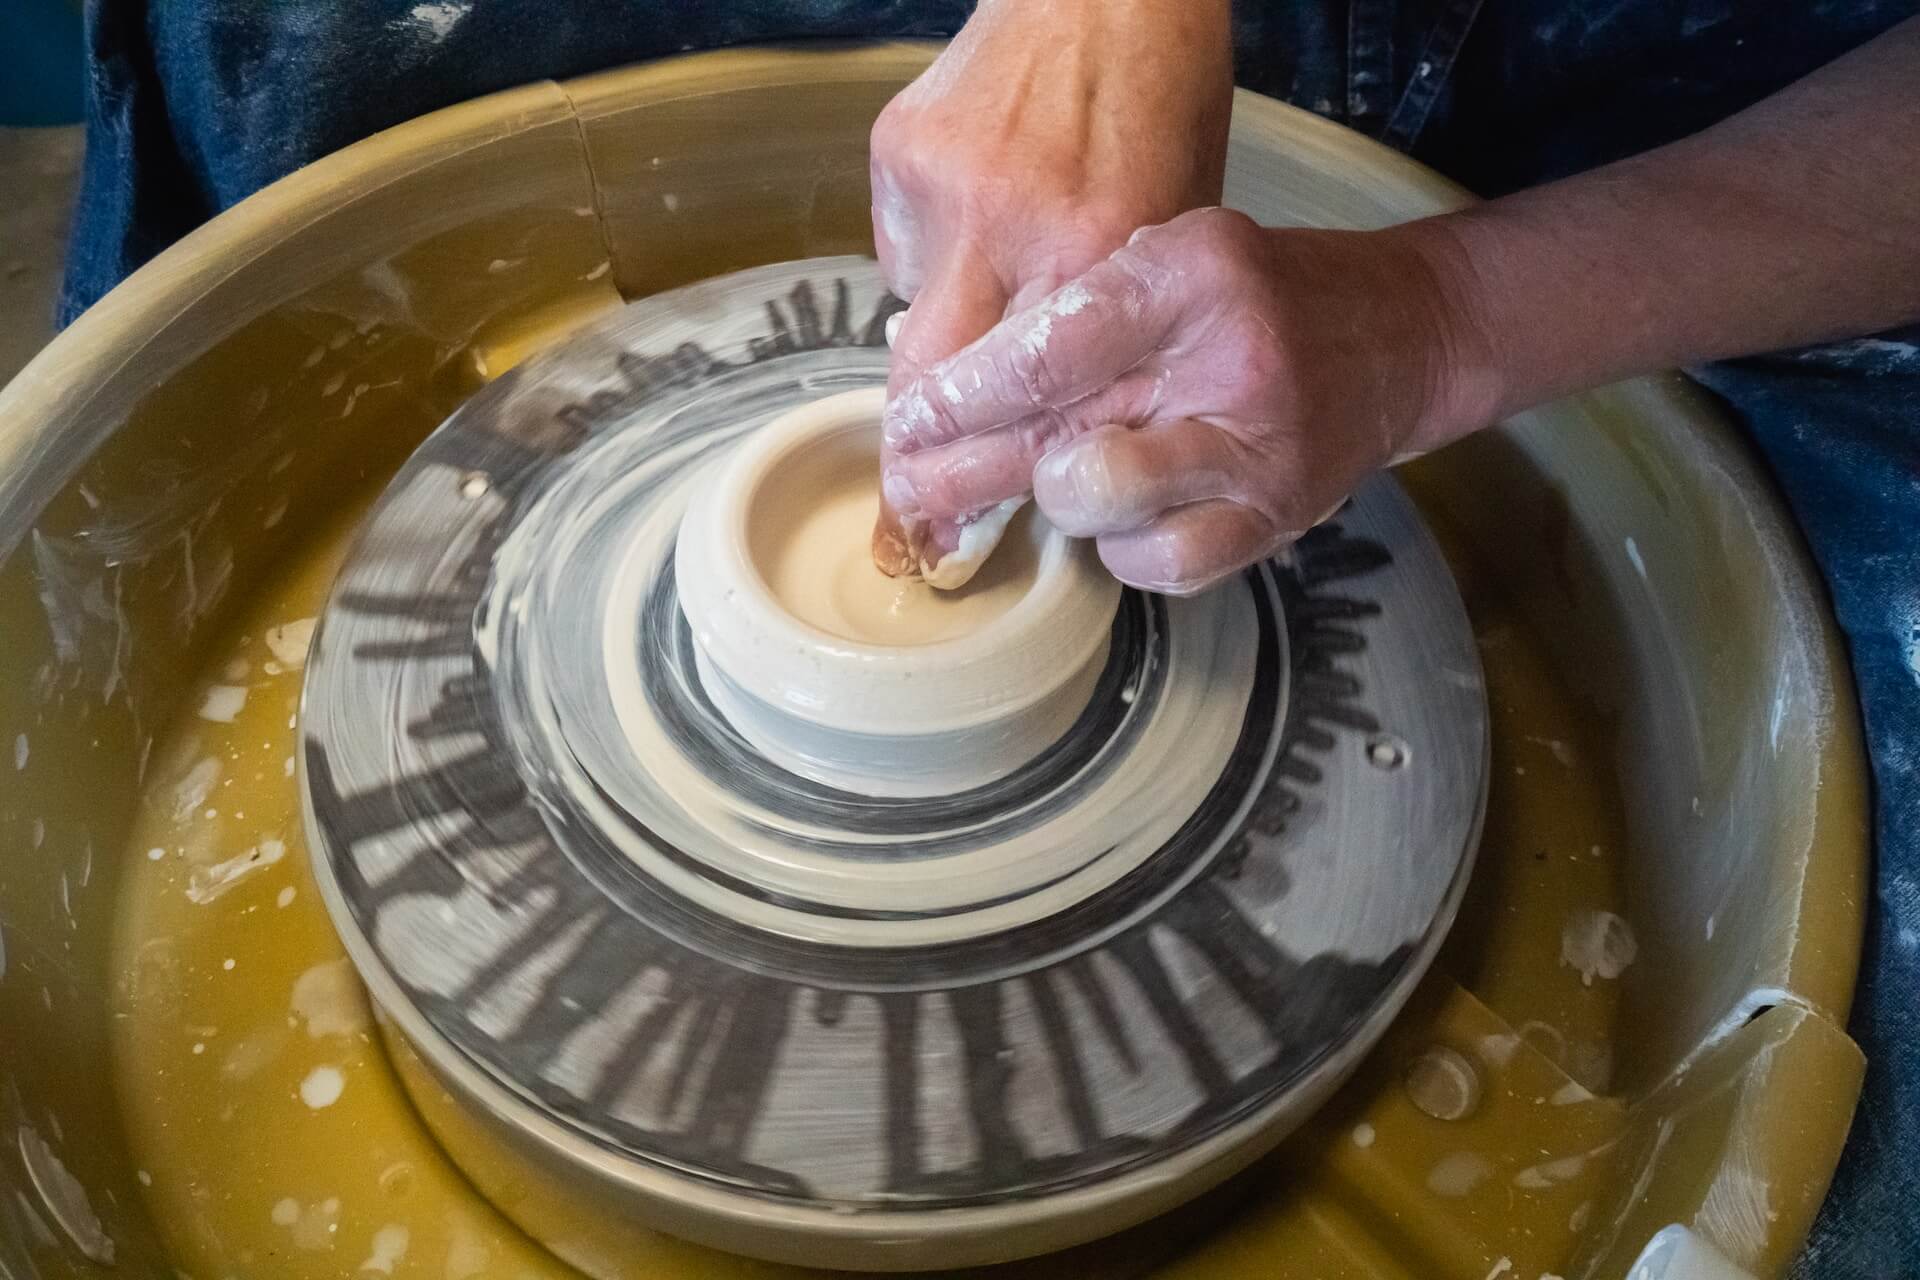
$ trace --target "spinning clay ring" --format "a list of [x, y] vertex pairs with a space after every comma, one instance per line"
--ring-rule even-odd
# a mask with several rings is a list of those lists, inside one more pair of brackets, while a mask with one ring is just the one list
[[736, 449], [796, 406], [885, 383], [884, 321], [898, 309], [871, 262], [847, 257], [758, 268], [634, 303], [486, 386], [425, 442], [384, 495], [340, 577], [313, 644], [302, 710], [301, 780], [316, 875], [350, 955], [395, 1026], [467, 1108], [568, 1178], [674, 1232], [768, 1258], [890, 1268], [966, 1265], [1054, 1249], [1120, 1228], [1196, 1193], [1271, 1148], [1347, 1075], [1411, 993], [1450, 924], [1473, 859], [1488, 772], [1486, 701], [1473, 637], [1443, 561], [1406, 496], [1382, 477], [1287, 554], [1194, 601], [1121, 593], [1067, 710], [1039, 740], [957, 788], [874, 796], [756, 744], [725, 710], [690, 619], [675, 556], [683, 515]]

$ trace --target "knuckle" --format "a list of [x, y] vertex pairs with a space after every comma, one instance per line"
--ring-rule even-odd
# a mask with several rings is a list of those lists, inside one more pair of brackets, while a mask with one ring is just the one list
[[934, 379], [928, 378], [918, 392], [918, 403], [924, 407], [920, 409], [924, 438], [933, 444], [944, 444], [960, 438], [963, 433], [962, 425], [945, 399], [933, 389]]
[[1183, 215], [1169, 226], [1177, 226], [1181, 235], [1216, 256], [1231, 258], [1242, 256], [1250, 246], [1258, 242], [1260, 229], [1253, 219], [1237, 211], [1221, 207], [1212, 207], [1192, 211]]
[[1126, 240], [1122, 246], [1111, 255], [1109, 261], [1136, 277], [1150, 276], [1165, 269], [1169, 245], [1174, 238], [1169, 233], [1169, 224], [1163, 223], [1138, 227]]
[[1188, 212], [1157, 229], [1137, 249], [1166, 270], [1189, 276], [1208, 293], [1236, 293], [1244, 290], [1250, 267], [1263, 256], [1265, 241], [1260, 226], [1245, 215], [1223, 208], [1210, 208]]
[[944, 150], [930, 161], [928, 181], [940, 193], [958, 234], [972, 234], [1001, 253], [1007, 252], [1003, 246], [1027, 237], [1031, 228], [1049, 226], [1043, 204], [1009, 172], [998, 157], [976, 154], [972, 147], [962, 145]]
[[1277, 327], [1257, 312], [1251, 312], [1242, 319], [1226, 353], [1237, 376], [1246, 386], [1257, 391], [1271, 392], [1284, 388], [1292, 374], [1292, 363], [1287, 344]]
[[876, 168], [889, 167], [899, 159], [903, 152], [911, 130], [909, 114], [897, 99], [881, 111], [870, 130], [869, 137], [871, 164]]
[[939, 136], [941, 126], [937, 116], [897, 97], [877, 117], [869, 132], [870, 164], [898, 175], [922, 176], [930, 172], [926, 162], [941, 150]]
[[1005, 359], [1008, 383], [1019, 391], [1035, 409], [1046, 408], [1050, 383], [1051, 364], [1043, 343], [1029, 336], [1016, 344]]
[[1128, 246], [1117, 251], [1084, 277], [1093, 293], [1107, 304], [1109, 312], [1133, 321], [1149, 313], [1155, 299], [1167, 297], [1174, 290], [1176, 275], [1151, 247], [1141, 248], [1130, 242]]
[[951, 426], [950, 420], [942, 420], [942, 411], [928, 395], [926, 375], [922, 374], [910, 381], [896, 399], [893, 413], [895, 423], [889, 432], [890, 442], [897, 448], [908, 450], [922, 449], [940, 443]]
[[1059, 438], [1061, 425], [1056, 414], [1043, 413], [1021, 421], [1012, 427], [1011, 434], [1017, 446], [1025, 456], [1036, 458], [1043, 456], [1052, 442]]

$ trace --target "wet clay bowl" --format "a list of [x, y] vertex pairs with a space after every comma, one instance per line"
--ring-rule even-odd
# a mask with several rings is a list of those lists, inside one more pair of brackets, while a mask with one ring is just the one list
[[[123, 967], [124, 905], [161, 863], [132, 843], [148, 791], [177, 782], [155, 743], [201, 703], [200, 663], [299, 551], [491, 377], [621, 301], [766, 262], [871, 250], [866, 137], [877, 112], [932, 56], [926, 46], [729, 51], [504, 92], [420, 119], [322, 160], [238, 205], [166, 252], [81, 318], [0, 394], [0, 1158], [0, 1268], [15, 1276], [170, 1275], [341, 1273], [372, 1255], [375, 1234], [401, 1217], [414, 1233], [408, 1268], [452, 1257], [437, 1225], [458, 1216], [507, 1275], [765, 1277], [768, 1269], [643, 1229], [479, 1102], [484, 1090], [448, 1056], [420, 1058], [401, 1036], [365, 1043], [335, 1107], [312, 1112], [289, 1077], [236, 1117], [223, 1046], [155, 1016], [152, 1041], [129, 1041], [122, 997], [171, 972], [170, 1001], [253, 993], [258, 1022], [286, 1037], [292, 986], [312, 965], [342, 962], [307, 880], [294, 793], [260, 797], [292, 834], [259, 902], [247, 886], [180, 918], [149, 957], [197, 956], [198, 966]], [[1309, 1127], [1240, 1179], [1231, 1200], [1173, 1216], [1033, 1275], [1619, 1276], [1659, 1228], [1686, 1221], [1755, 1275], [1782, 1273], [1799, 1250], [1839, 1157], [1863, 1070], [1846, 1030], [1867, 892], [1866, 773], [1845, 662], [1813, 567], [1766, 475], [1712, 400], [1677, 376], [1637, 381], [1545, 407], [1400, 473], [1444, 543], [1480, 640], [1492, 707], [1493, 781], [1476, 872], [1450, 943], [1382, 1043]], [[1366, 228], [1458, 207], [1468, 196], [1410, 160], [1311, 115], [1241, 92], [1235, 105], [1226, 201], [1267, 223]], [[1631, 925], [1638, 957], [1612, 979], [1564, 964], [1567, 925], [1603, 908]], [[292, 1192], [342, 1206], [331, 1255], [295, 1251], [270, 1211]], [[410, 1199], [389, 1200], [373, 1150], [408, 1162]], [[644, 370], [616, 370], [579, 394], [619, 397]], [[269, 1074], [317, 1050], [295, 1030]], [[256, 739], [292, 751], [285, 709]]]
[[885, 579], [873, 568], [867, 546], [877, 486], [881, 388], [845, 392], [795, 409], [742, 442], [701, 487], [680, 527], [676, 573], [705, 691], [742, 736], [787, 768], [827, 785], [875, 796], [941, 795], [978, 787], [1014, 772], [1061, 737], [1082, 711], [1105, 662], [1119, 588], [1084, 542], [1067, 539], [1032, 510], [1014, 524], [1001, 551], [975, 581], [955, 592]]

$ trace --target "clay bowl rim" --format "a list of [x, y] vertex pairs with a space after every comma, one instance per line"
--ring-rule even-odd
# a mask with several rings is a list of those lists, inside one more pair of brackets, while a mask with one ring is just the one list
[[[718, 587], [681, 572], [680, 595], [702, 655], [741, 690], [778, 711], [826, 729], [896, 738], [914, 738], [977, 728], [1029, 710], [1070, 681], [1107, 644], [1121, 589], [1086, 548], [1051, 526], [1037, 510], [1035, 580], [1009, 609], [970, 634], [921, 645], [891, 646], [846, 639], [795, 616], [775, 597], [752, 553], [748, 526], [752, 500], [785, 460], [828, 437], [870, 429], [877, 449], [885, 391], [878, 386], [842, 392], [785, 410], [734, 448], [689, 507], [676, 548], [677, 568], [687, 567], [689, 557], [707, 556], [703, 568], [725, 580]], [[945, 681], [968, 693], [948, 715], [924, 711], [907, 731], [894, 719], [859, 713], [822, 716], [822, 709], [850, 700], [825, 696], [839, 682], [875, 690], [889, 686], [910, 694]], [[1036, 674], [1014, 697], [997, 696], [1017, 662]], [[795, 699], [784, 692], [794, 677], [804, 686], [828, 686], [819, 697]], [[1063, 654], [1065, 624], [1075, 624], [1085, 634]], [[782, 653], [794, 655], [770, 664], [769, 656]], [[688, 529], [695, 529], [692, 552], [688, 550]]]

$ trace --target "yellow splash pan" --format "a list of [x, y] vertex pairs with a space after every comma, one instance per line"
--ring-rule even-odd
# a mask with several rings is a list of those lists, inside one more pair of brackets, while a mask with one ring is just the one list
[[[308, 167], [213, 220], [112, 292], [0, 392], [0, 744], [0, 906], [0, 1275], [314, 1275], [748, 1276], [798, 1274], [681, 1243], [604, 1215], [446, 1092], [397, 1037], [380, 1037], [335, 983], [328, 1026], [316, 1028], [314, 976], [340, 956], [306, 876], [291, 781], [243, 782], [249, 822], [171, 846], [178, 783], [196, 759], [284, 754], [298, 674], [261, 675], [267, 628], [317, 608], [357, 512], [413, 445], [487, 379], [621, 301], [764, 262], [869, 250], [866, 134], [876, 113], [932, 56], [922, 45], [719, 52], [502, 93], [405, 124]], [[1705, 395], [1675, 375], [1624, 384], [1539, 409], [1401, 472], [1445, 546], [1479, 638], [1493, 712], [1494, 775], [1477, 873], [1447, 950], [1379, 1049], [1309, 1127], [1225, 1189], [1150, 1226], [1010, 1274], [1184, 1277], [1614, 1277], [1667, 1223], [1684, 1223], [1754, 1275], [1778, 1275], [1802, 1243], [1839, 1156], [1864, 1064], [1843, 1029], [1858, 963], [1869, 841], [1864, 757], [1845, 663], [1811, 563], [1763, 473]], [[1226, 199], [1268, 224], [1371, 227], [1454, 208], [1470, 197], [1417, 164], [1312, 116], [1245, 92], [1237, 99]], [[258, 873], [211, 899], [212, 870], [258, 851], [269, 826], [285, 838]], [[1633, 936], [1632, 962], [1594, 967], [1588, 943], [1616, 916]], [[209, 689], [244, 666], [245, 708], [207, 715]]]

